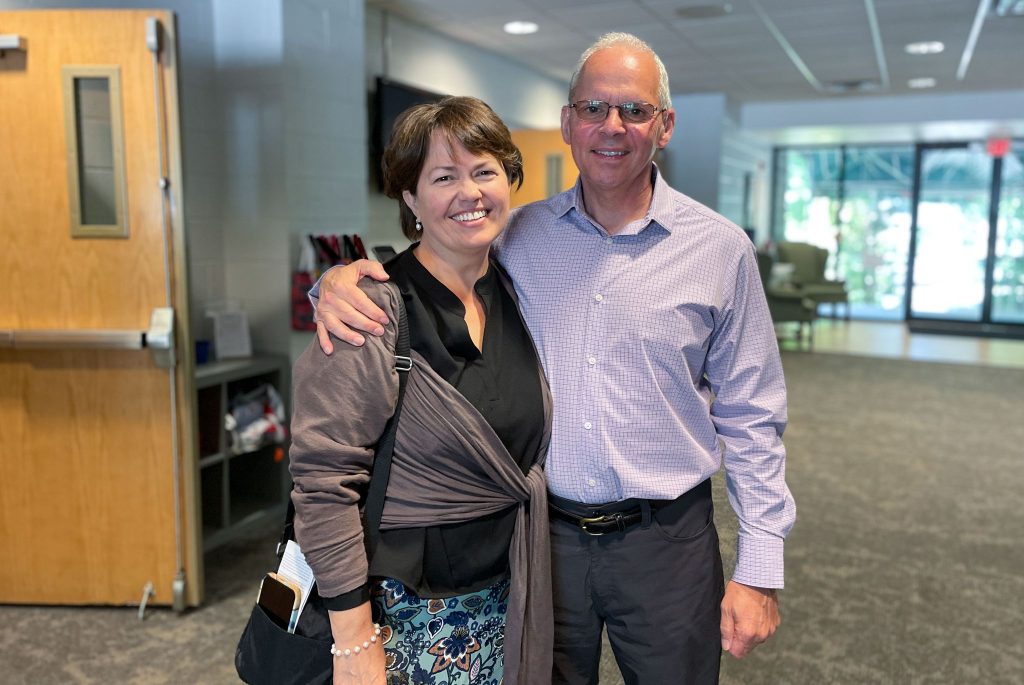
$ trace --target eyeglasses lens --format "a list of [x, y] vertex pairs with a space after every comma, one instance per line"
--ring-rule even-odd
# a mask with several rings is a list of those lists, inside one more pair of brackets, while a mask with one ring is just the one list
[[619, 109], [621, 119], [628, 123], [644, 123], [652, 119], [659, 110], [655, 105], [643, 102], [629, 102], [613, 105], [605, 101], [588, 101], [584, 100], [572, 104], [581, 119], [588, 122], [597, 122], [604, 121], [611, 107]]

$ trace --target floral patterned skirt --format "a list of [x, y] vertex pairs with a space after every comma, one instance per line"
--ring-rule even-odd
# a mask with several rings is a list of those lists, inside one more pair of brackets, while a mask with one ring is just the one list
[[431, 599], [420, 598], [396, 579], [385, 578], [374, 583], [371, 588], [374, 621], [381, 625], [386, 659], [388, 685], [501, 685], [503, 679], [504, 633], [509, 591], [508, 578], [477, 592], [447, 598]]

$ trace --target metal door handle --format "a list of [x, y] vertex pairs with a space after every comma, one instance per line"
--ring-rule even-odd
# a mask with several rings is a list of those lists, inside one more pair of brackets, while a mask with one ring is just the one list
[[150, 350], [155, 363], [160, 367], [169, 369], [174, 367], [176, 358], [175, 349], [175, 321], [173, 307], [161, 307], [153, 309], [149, 330], [144, 333], [144, 343]]
[[39, 329], [41, 330], [14, 330], [5, 332], [6, 346], [19, 349], [141, 349], [145, 346], [144, 338], [145, 332], [125, 330]]
[[149, 330], [134, 330], [43, 329], [0, 330], [0, 347], [19, 349], [120, 349], [133, 350], [149, 348], [158, 366], [169, 368], [174, 366], [174, 313], [171, 307], [153, 309]]

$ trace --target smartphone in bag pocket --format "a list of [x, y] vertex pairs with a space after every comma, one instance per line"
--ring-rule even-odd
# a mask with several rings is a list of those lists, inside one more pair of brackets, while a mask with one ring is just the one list
[[271, 572], [266, 575], [261, 583], [260, 589], [257, 599], [257, 605], [263, 608], [271, 620], [282, 629], [288, 632], [294, 632], [301, 600], [301, 593], [297, 585], [291, 581], [278, 575], [277, 573]]

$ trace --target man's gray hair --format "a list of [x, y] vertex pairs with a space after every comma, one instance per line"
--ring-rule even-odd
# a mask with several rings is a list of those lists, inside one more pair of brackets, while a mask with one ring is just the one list
[[569, 95], [570, 102], [574, 100], [576, 88], [586, 61], [595, 53], [602, 50], [615, 47], [626, 47], [639, 52], [646, 52], [652, 56], [657, 67], [659, 78], [659, 87], [658, 91], [659, 107], [666, 108], [671, 107], [671, 96], [667, 71], [661, 59], [647, 43], [633, 34], [621, 32], [611, 32], [605, 34], [583, 52], [575, 68], [570, 82]]

